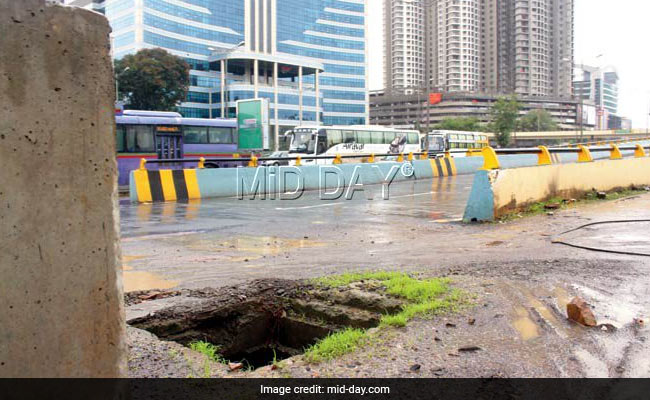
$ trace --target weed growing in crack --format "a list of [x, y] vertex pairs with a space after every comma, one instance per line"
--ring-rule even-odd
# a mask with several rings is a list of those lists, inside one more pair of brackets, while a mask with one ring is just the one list
[[366, 330], [352, 328], [333, 333], [326, 337], [307, 349], [304, 354], [305, 358], [308, 362], [316, 363], [333, 359], [354, 351], [358, 348], [368, 343], [369, 337]]
[[219, 350], [219, 346], [216, 346], [211, 343], [203, 341], [196, 341], [189, 344], [190, 349], [191, 349], [205, 355], [211, 360], [219, 363], [226, 364], [229, 362], [221, 356], [218, 352]]

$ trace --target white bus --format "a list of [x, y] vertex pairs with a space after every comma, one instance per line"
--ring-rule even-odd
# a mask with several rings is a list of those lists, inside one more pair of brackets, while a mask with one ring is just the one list
[[[291, 138], [289, 156], [323, 156], [327, 157], [339, 155], [343, 156], [350, 155], [369, 156], [373, 154], [404, 154], [420, 152], [420, 133], [415, 130], [396, 129], [379, 126], [311, 126], [307, 127], [297, 127], [287, 133]], [[333, 164], [333, 158], [325, 158], [316, 160], [303, 160], [302, 164]], [[343, 162], [360, 162], [362, 158], [344, 159]], [[296, 164], [292, 160], [291, 164]]]
[[426, 138], [423, 138], [422, 145], [422, 150], [426, 149], [430, 156], [434, 156], [441, 153], [449, 151], [453, 156], [460, 157], [464, 156], [468, 150], [480, 150], [485, 147], [489, 146], [489, 141], [486, 133], [435, 130], [429, 133]]

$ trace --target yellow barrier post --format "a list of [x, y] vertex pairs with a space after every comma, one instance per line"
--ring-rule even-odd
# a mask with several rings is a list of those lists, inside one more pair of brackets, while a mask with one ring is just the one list
[[145, 167], [147, 160], [145, 158], [141, 158], [139, 168], [141, 170], [146, 170], [146, 167]]
[[240, 158], [240, 154], [236, 153], [234, 153], [233, 156], [233, 158]]
[[333, 164], [342, 164], [342, 159], [340, 154], [336, 154], [336, 156], [334, 160], [333, 159]]
[[578, 154], [578, 162], [592, 162], [593, 160], [592, 156], [589, 149], [585, 146], [581, 145], [579, 145], [580, 152]]
[[204, 169], [205, 159], [204, 157], [200, 157], [198, 165], [198, 169]]
[[616, 144], [612, 144], [611, 146], [610, 155], [610, 159], [612, 160], [616, 160], [624, 158], [619, 148]]
[[546, 146], [539, 146], [540, 152], [538, 155], [538, 165], [549, 165], [553, 164], [550, 152]]
[[408, 155], [407, 160], [409, 161], [413, 161], [414, 159], [414, 157], [413, 152], [412, 152], [408, 153]]
[[637, 144], [636, 147], [634, 156], [637, 158], [645, 157], [646, 155], [645, 150], [641, 144]]
[[258, 165], [258, 158], [256, 156], [252, 155], [248, 165], [250, 167], [257, 167]]
[[[425, 151], [420, 155], [420, 160], [425, 160], [429, 159], [428, 153], [429, 152]], [[413, 160], [408, 160], [411, 161]]]
[[297, 156], [297, 157], [295, 161], [295, 166], [301, 166], [301, 158], [302, 160], [301, 156]]
[[489, 170], [500, 169], [499, 161], [497, 155], [495, 151], [492, 147], [487, 147], [482, 149], [481, 153], [484, 158], [484, 164], [482, 170]]
[[368, 163], [375, 163], [375, 155], [373, 152], [368, 159]]
[[401, 162], [404, 162], [404, 155], [405, 154], [401, 153], [398, 155], [397, 162], [403, 163]]

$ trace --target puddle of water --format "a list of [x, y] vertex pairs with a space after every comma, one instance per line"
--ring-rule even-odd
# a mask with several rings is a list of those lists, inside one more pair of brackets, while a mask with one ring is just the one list
[[122, 255], [122, 261], [127, 263], [132, 261], [142, 259], [146, 257], [147, 256], [139, 255], [135, 256], [127, 255]]
[[568, 291], [561, 287], [555, 287], [552, 292], [554, 297], [555, 297], [557, 305], [559, 310], [564, 311], [571, 300]]
[[[320, 247], [326, 246], [326, 243], [307, 239], [288, 239], [275, 237], [255, 236], [244, 236], [218, 243], [206, 240], [200, 240], [187, 246], [193, 250], [212, 251], [217, 251], [219, 252], [231, 250], [231, 251], [249, 253], [259, 255], [259, 258], [264, 255], [269, 256], [277, 255], [292, 249], [296, 249]], [[238, 257], [242, 261], [246, 258], [251, 259], [251, 257]]]
[[327, 223], [323, 221], [312, 221], [311, 223], [313, 224], [320, 225]]
[[513, 327], [518, 331], [522, 339], [525, 341], [535, 338], [539, 336], [539, 330], [537, 326], [534, 321], [530, 318], [529, 314], [524, 307], [516, 307], [515, 311], [517, 315], [517, 319], [512, 323]]
[[169, 289], [175, 287], [179, 284], [179, 281], [166, 280], [155, 274], [142, 271], [133, 271], [125, 270], [123, 273], [123, 279], [124, 291], [128, 292], [144, 290], [163, 289]]

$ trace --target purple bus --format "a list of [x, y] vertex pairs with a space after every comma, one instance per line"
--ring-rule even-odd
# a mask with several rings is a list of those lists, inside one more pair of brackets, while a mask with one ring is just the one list
[[[207, 158], [233, 158], [232, 162], [206, 163], [205, 168], [236, 167], [242, 164], [235, 159], [237, 151], [237, 135], [236, 128], [237, 124], [235, 119], [211, 119], [183, 118], [179, 113], [147, 111], [125, 110], [122, 115], [116, 116], [117, 154], [119, 172], [118, 183], [121, 187], [128, 185], [130, 171], [139, 168], [140, 159], [193, 159], [202, 157]], [[180, 163], [149, 164], [147, 169], [177, 169], [190, 167], [190, 163]], [[248, 157], [242, 153], [242, 157]]]

